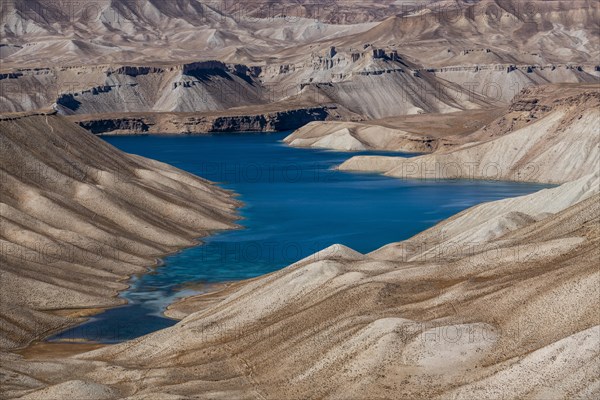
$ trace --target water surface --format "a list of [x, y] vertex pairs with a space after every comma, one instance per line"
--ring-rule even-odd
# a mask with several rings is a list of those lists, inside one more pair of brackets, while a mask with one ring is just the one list
[[391, 154], [378, 152], [352, 153], [290, 148], [280, 141], [289, 133], [269, 134], [237, 134], [204, 136], [135, 136], [105, 137], [106, 141], [127, 152], [159, 160], [216, 182], [238, 193], [245, 205], [240, 211], [244, 229], [224, 232], [205, 239], [205, 244], [167, 257], [164, 265], [147, 274], [132, 279], [130, 289], [121, 295], [129, 301], [128, 305], [106, 311], [84, 324], [57, 335], [53, 339], [84, 339], [106, 343], [121, 342], [177, 323], [162, 316], [165, 307], [176, 298], [200, 292], [205, 284], [256, 277], [279, 269], [332, 244], [340, 243], [362, 252], [369, 252], [389, 243], [406, 239], [448, 217], [478, 203], [531, 193], [547, 186], [534, 184], [458, 180], [448, 181], [401, 180], [374, 174], [348, 173], [331, 169], [356, 154]]

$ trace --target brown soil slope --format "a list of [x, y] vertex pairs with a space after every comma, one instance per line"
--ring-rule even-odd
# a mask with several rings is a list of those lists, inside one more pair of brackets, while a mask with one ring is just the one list
[[427, 179], [450, 179], [454, 178], [525, 181], [560, 183], [579, 178], [590, 172], [589, 166], [600, 164], [600, 137], [597, 130], [600, 125], [600, 93], [597, 85], [549, 85], [527, 89], [511, 104], [508, 113], [467, 137], [457, 138], [465, 144], [411, 159], [396, 157], [364, 156], [353, 157], [339, 167], [343, 170], [377, 171], [393, 177]]
[[303, 126], [284, 139], [287, 144], [294, 147], [309, 147], [342, 150], [381, 150], [405, 152], [430, 153], [442, 147], [454, 146], [463, 142], [462, 137], [468, 136], [506, 112], [504, 108], [481, 110], [472, 110], [446, 114], [426, 114], [392, 117], [384, 119], [361, 122], [333, 121], [324, 122], [320, 121], [312, 122]]
[[[0, 235], [1, 310], [0, 347], [4, 349], [22, 346], [59, 328], [77, 322], [68, 316], [76, 314], [78, 309], [114, 306], [123, 302], [114, 296], [127, 287], [122, 281], [131, 274], [143, 272], [163, 255], [194, 244], [196, 238], [204, 236], [213, 230], [232, 228], [237, 202], [231, 198], [231, 194], [202, 179], [162, 163], [123, 153], [60, 116], [44, 114], [32, 115], [7, 114], [0, 117], [1, 228]], [[64, 309], [74, 309], [69, 312], [57, 312]]]

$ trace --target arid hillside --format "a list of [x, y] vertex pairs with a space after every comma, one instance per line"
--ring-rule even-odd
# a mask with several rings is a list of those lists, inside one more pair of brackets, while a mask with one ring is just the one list
[[50, 0], [11, 0], [2, 3], [3, 56], [7, 65], [38, 67], [86, 63], [172, 61], [204, 60], [206, 56], [224, 61], [241, 62], [273, 56], [282, 57], [295, 53], [296, 60], [307, 55], [307, 49], [322, 49], [330, 45], [360, 49], [366, 43], [378, 46], [391, 46], [431, 67], [509, 62], [520, 64], [575, 63], [593, 62], [598, 57], [598, 3], [592, 0], [561, 0], [537, 1], [497, 0], [379, 1], [351, 2], [272, 1], [235, 2], [187, 0], [168, 2], [153, 0], [109, 0], [64, 4]]
[[364, 31], [376, 25], [375, 21], [403, 12], [403, 2], [383, 2], [369, 1], [357, 6], [353, 3], [323, 3], [304, 1], [273, 2], [269, 1], [237, 2], [189, 0], [175, 1], [145, 0], [102, 0], [91, 3], [63, 3], [50, 0], [11, 0], [2, 3], [2, 25], [3, 51], [6, 64], [32, 67], [80, 64], [96, 64], [110, 62], [136, 62], [204, 60], [207, 55], [220, 59], [232, 58], [234, 62], [243, 62], [265, 55], [294, 43], [309, 43], [320, 40]]
[[162, 163], [123, 153], [62, 117], [47, 113], [31, 114], [7, 114], [0, 116], [1, 231], [0, 273], [2, 282], [0, 320], [0, 350], [24, 346], [32, 340], [42, 338], [57, 330], [81, 321], [78, 317], [91, 313], [96, 309], [121, 304], [124, 300], [116, 298], [117, 293], [128, 286], [124, 281], [130, 275], [143, 272], [156, 264], [158, 257], [195, 244], [195, 240], [215, 230], [234, 228], [236, 202], [231, 194], [202, 179]]
[[[42, 399], [57, 398], [131, 399], [245, 398], [288, 399], [348, 397], [438, 399], [456, 398], [561, 399], [599, 397], [597, 382], [599, 321], [597, 311], [600, 282], [597, 263], [600, 246], [600, 187], [597, 125], [598, 95], [596, 87], [563, 85], [540, 87], [523, 92], [499, 118], [477, 130], [463, 130], [457, 120], [447, 122], [455, 134], [453, 146], [443, 146], [420, 159], [451, 157], [454, 163], [465, 151], [474, 162], [502, 156], [508, 172], [521, 165], [511, 149], [522, 149], [518, 155], [539, 165], [537, 180], [565, 183], [530, 195], [481, 204], [464, 211], [403, 242], [389, 244], [367, 255], [336, 244], [277, 272], [222, 287], [221, 291], [192, 297], [170, 306], [169, 315], [183, 319], [179, 324], [140, 338], [70, 357], [1, 353], [4, 397], [9, 398]], [[72, 322], [47, 311], [69, 307], [110, 305], [118, 277], [139, 270], [152, 257], [189, 243], [190, 237], [209, 229], [228, 227], [234, 202], [215, 188], [163, 165], [125, 155], [111, 155], [113, 168], [123, 165], [129, 184], [143, 189], [143, 211], [131, 188], [109, 180], [115, 170], [94, 166], [94, 181], [70, 178], [52, 193], [38, 180], [18, 179], [7, 164], [7, 179], [17, 182], [7, 198], [25, 199], [32, 190], [44, 194], [41, 201], [7, 202], [3, 211], [9, 223], [3, 233], [9, 246], [31, 248], [31, 237], [71, 244], [80, 250], [102, 242], [106, 229], [116, 230], [135, 251], [126, 250], [128, 270], [122, 272], [111, 259], [85, 267], [76, 261], [58, 260], [52, 274], [33, 261], [10, 259], [2, 276], [11, 279], [9, 329], [7, 337], [12, 345], [32, 333], [19, 331], [33, 315], [37, 327]], [[41, 160], [48, 160], [50, 150], [34, 150], [11, 124], [32, 129], [66, 129], [62, 117], [41, 115], [27, 118], [5, 117], [10, 147], [20, 151], [8, 153], [24, 157], [26, 149]], [[124, 223], [122, 211], [140, 219], [165, 202], [169, 205], [159, 222], [148, 216], [154, 227], [142, 230], [134, 220]], [[72, 222], [59, 230], [52, 225], [87, 213], [97, 213], [98, 227]], [[50, 304], [44, 295], [19, 297], [24, 281], [35, 290], [56, 293]], [[68, 124], [80, 136], [77, 149], [65, 148], [76, 157], [89, 140], [96, 144], [97, 139]], [[175, 203], [198, 212], [197, 224], [180, 218]], [[207, 199], [201, 206], [187, 203], [187, 194]], [[77, 280], [83, 274], [97, 284], [92, 289]], [[181, 190], [164, 199], [164, 185]], [[21, 235], [16, 223], [27, 227], [36, 234]], [[17, 265], [36, 275], [15, 273]], [[397, 126], [411, 127], [407, 120], [396, 120]], [[349, 163], [370, 161], [361, 157]], [[29, 215], [41, 218], [35, 225]], [[161, 245], [153, 234], [160, 231]], [[87, 165], [100, 165], [92, 158]], [[63, 193], [71, 193], [67, 203]]]
[[409, 15], [393, 15], [368, 31], [344, 38], [346, 45], [356, 46], [364, 41], [401, 47], [402, 52], [430, 67], [440, 67], [466, 65], [480, 65], [510, 62], [517, 64], [555, 64], [597, 62], [599, 48], [598, 25], [600, 8], [596, 2], [585, 0], [564, 1], [560, 0], [536, 1], [504, 0], [483, 0], [469, 1], [441, 0], [428, 5], [422, 4], [420, 9]]
[[[0, 399], [49, 400], [345, 399], [560, 400], [600, 398], [600, 4], [598, 0], [380, 0], [352, 1], [98, 0], [94, 1], [0, 0]], [[233, 193], [172, 166], [117, 150], [94, 134], [200, 134], [210, 132], [281, 131], [296, 130], [284, 140], [291, 146], [349, 151], [378, 150], [417, 152], [420, 156], [354, 156], [337, 167], [343, 171], [379, 173], [417, 185], [424, 179], [506, 180], [549, 184], [539, 192], [473, 206], [402, 242], [388, 244], [368, 254], [337, 244], [274, 272], [247, 280], [213, 284], [213, 290], [171, 303], [165, 315], [180, 320], [174, 325], [122, 343], [47, 343], [42, 340], [109, 307], [121, 305], [129, 276], [147, 273], [166, 255], [195, 244], [215, 231], [238, 228], [236, 210], [241, 204]], [[318, 209], [330, 182], [324, 182], [306, 204], [285, 190], [269, 192], [259, 185], [251, 187], [275, 202]], [[268, 230], [288, 215], [275, 209], [265, 225]], [[351, 234], [358, 217], [362, 209], [346, 218]], [[426, 196], [414, 196], [430, 219]], [[268, 158], [244, 144], [237, 151]], [[230, 141], [216, 156], [235, 154]], [[313, 195], [302, 180], [294, 187]], [[180, 287], [205, 283], [187, 280]], [[359, 190], [374, 189], [367, 180]], [[348, 199], [335, 197], [335, 207]]]
[[443, 146], [434, 153], [414, 158], [371, 156], [359, 156], [349, 159], [339, 167], [343, 170], [374, 171], [401, 178], [424, 179], [451, 179], [456, 178], [561, 183], [580, 178], [590, 172], [590, 165], [600, 165], [600, 137], [597, 130], [600, 125], [600, 94], [598, 85], [550, 85], [527, 89], [512, 102], [506, 114], [469, 135], [445, 138], [450, 145]]
[[287, 144], [294, 147], [335, 149], [345, 151], [368, 150], [381, 150], [414, 153], [429, 153], [444, 147], [455, 146], [465, 141], [461, 138], [468, 136], [505, 113], [506, 109], [500, 108], [473, 110], [444, 114], [422, 114], [407, 116], [399, 116], [361, 122], [331, 121], [316, 121], [305, 125], [284, 139]]
[[[0, 81], [0, 111], [15, 112], [54, 108], [64, 115], [101, 115], [108, 126], [141, 113], [186, 113], [177, 119], [194, 118], [197, 113], [220, 113], [253, 116], [251, 107], [268, 105], [272, 112], [298, 108], [328, 107], [337, 111], [320, 115], [320, 120], [358, 121], [427, 113], [446, 113], [506, 106], [523, 88], [541, 84], [599, 82], [599, 3], [590, 0], [525, 2], [505, 0], [360, 3], [335, 2], [319, 5], [305, 1], [280, 3], [252, 2], [248, 4], [186, 0], [176, 2], [107, 0], [94, 3], [94, 8], [80, 4], [68, 10], [51, 1], [16, 1], [3, 3]], [[179, 133], [200, 133], [211, 124], [188, 129], [178, 122], [169, 127]], [[122, 125], [107, 133], [126, 133]]]

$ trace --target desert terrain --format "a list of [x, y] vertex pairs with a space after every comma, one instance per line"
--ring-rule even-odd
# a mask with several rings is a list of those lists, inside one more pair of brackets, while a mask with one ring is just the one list
[[1, 172], [2, 176], [2, 295], [2, 328], [0, 344], [3, 349], [17, 348], [81, 320], [76, 317], [85, 310], [113, 306], [123, 302], [114, 296], [128, 285], [123, 281], [130, 275], [143, 272], [156, 263], [159, 257], [196, 243], [196, 239], [217, 230], [234, 228], [236, 201], [231, 194], [199, 178], [167, 165], [139, 157], [125, 154], [54, 113], [24, 113], [1, 116], [0, 121], [2, 148]]
[[[600, 250], [600, 8], [597, 1], [462, 0], [333, 2], [286, 1], [237, 3], [200, 1], [110, 0], [66, 5], [48, 0], [13, 0], [1, 3], [0, 38], [0, 229], [0, 398], [53, 400], [232, 399], [592, 399], [600, 397]], [[122, 304], [129, 277], [146, 273], [168, 254], [196, 245], [213, 232], [240, 228], [237, 195], [214, 183], [164, 163], [122, 152], [94, 135], [153, 134], [186, 135], [244, 131], [291, 132], [284, 141], [288, 146], [345, 151], [388, 151], [421, 154], [410, 158], [400, 154], [351, 156], [337, 167], [340, 171], [383, 174], [400, 180], [474, 180], [548, 183], [554, 186], [528, 195], [476, 205], [412, 237], [364, 254], [339, 243], [272, 273], [247, 280], [214, 285], [213, 291], [171, 303], [165, 315], [180, 321], [173, 326], [123, 343], [48, 343], [43, 340], [107, 308]]]
[[[234, 4], [188, 0], [179, 2], [102, 0], [86, 7], [84, 3], [66, 9], [51, 1], [16, 1], [2, 2], [3, 55], [0, 73], [0, 111], [17, 112], [53, 107], [61, 114], [84, 120], [83, 126], [97, 133], [191, 133], [200, 133], [214, 130], [295, 129], [311, 121], [330, 120], [359, 121], [426, 113], [447, 113], [504, 106], [526, 86], [551, 83], [597, 82], [599, 74], [598, 3], [586, 0], [521, 2], [484, 0], [475, 2], [457, 1], [334, 2], [325, 4], [299, 2]], [[284, 114], [291, 109], [307, 114], [301, 119]], [[269, 111], [262, 118], [256, 107]]]

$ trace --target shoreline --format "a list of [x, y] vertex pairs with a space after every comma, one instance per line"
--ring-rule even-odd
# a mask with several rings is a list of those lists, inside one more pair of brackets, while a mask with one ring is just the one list
[[547, 0], [369, 0], [365, 2], [233, 2], [114, 0], [65, 7], [51, 0], [13, 1], [2, 7], [0, 85], [0, 400], [382, 399], [441, 400], [600, 399], [600, 41], [598, 37], [600, 2]]
[[11, 352], [22, 357], [26, 360], [52, 360], [58, 358], [66, 358], [102, 348], [109, 346], [110, 345], [90, 342], [80, 342], [76, 343], [35, 341], [25, 348], [13, 351]]
[[200, 305], [205, 307], [218, 301], [237, 289], [249, 283], [259, 279], [269, 274], [265, 274], [257, 277], [236, 281], [217, 282], [209, 285], [210, 289], [203, 293], [187, 296], [179, 299], [170, 304], [163, 313], [167, 317], [177, 320], [181, 320], [194, 312], [200, 311], [202, 309], [196, 308]]
[[[175, 300], [167, 306], [161, 314], [161, 317], [177, 321], [181, 320], [191, 313], [199, 310], [198, 306], [206, 307], [218, 301], [238, 288], [259, 279], [263, 278], [265, 274], [254, 278], [235, 281], [218, 282], [206, 284], [209, 288], [205, 293], [193, 294]], [[51, 310], [53, 314], [70, 317], [76, 317], [82, 319], [52, 332], [40, 339], [34, 340], [25, 346], [14, 350], [15, 353], [29, 351], [28, 349], [46, 345], [51, 349], [53, 345], [62, 345], [57, 347], [59, 353], [63, 351], [62, 347], [66, 347], [71, 345], [76, 347], [80, 345], [80, 341], [61, 341], [51, 342], [47, 339], [59, 333], [85, 323], [92, 317], [114, 308], [127, 306], [127, 302], [106, 307], [95, 307], [71, 309], [63, 309]], [[154, 265], [148, 266], [145, 272], [133, 274], [124, 278], [121, 282], [128, 282], [135, 276], [141, 276], [151, 272], [162, 266], [165, 258], [189, 249], [204, 245], [201, 239], [216, 235], [220, 232], [226, 232], [231, 230], [244, 229], [244, 226], [236, 224], [232, 229], [212, 231], [195, 239], [197, 243], [157, 257]], [[454, 180], [461, 180], [487, 182], [491, 184], [505, 182], [509, 183], [536, 184], [547, 184], [543, 182], [529, 182], [506, 180], [469, 179], [459, 178], [457, 179], [438, 179], [443, 181]], [[361, 170], [340, 170], [339, 165], [334, 168], [340, 172], [351, 173], [380, 173], [375, 171]], [[239, 197], [239, 194], [225, 188], [218, 182], [212, 182], [217, 186], [230, 193], [231, 198]], [[132, 287], [128, 284], [128, 287], [120, 291], [112, 297], [116, 299]], [[118, 343], [105, 344], [96, 342], [89, 342], [89, 345], [110, 346]], [[242, 221], [244, 217], [238, 214], [235, 221]], [[389, 158], [402, 158], [399, 151], [397, 157], [392, 156]], [[258, 134], [270, 134], [263, 132], [251, 132]], [[238, 207], [243, 207], [244, 203], [239, 202]], [[425, 180], [425, 178], [414, 178], [418, 180]], [[383, 157], [381, 156], [363, 156], [367, 157]]]
[[[399, 179], [408, 179], [448, 180], [465, 179], [469, 181], [505, 182], [517, 182], [525, 184], [548, 184], [557, 185], [562, 182], [546, 182], [538, 177], [529, 180], [513, 179], [509, 176], [503, 176], [497, 179], [491, 179], [474, 175], [466, 177], [445, 177], [441, 179], [439, 177], [429, 178], [422, 176], [413, 177], [390, 173], [394, 168], [389, 166], [378, 168], [360, 168], [361, 165], [354, 166], [358, 160], [388, 160], [394, 164], [405, 162], [415, 163], [420, 159], [437, 156], [436, 153], [422, 155], [418, 157], [406, 159], [402, 157], [401, 152], [396, 156], [354, 156], [333, 168], [343, 172], [376, 173]], [[197, 295], [187, 296], [168, 305], [162, 313], [163, 318], [177, 319], [186, 315], [186, 311], [183, 311], [196, 301], [202, 303], [202, 300], [210, 299], [214, 300], [216, 293], [211, 297], [210, 292], [220, 293], [225, 292], [230, 283], [220, 283], [208, 293], [204, 293]], [[77, 311], [70, 309], [53, 311], [57, 315], [69, 316], [74, 315], [80, 319], [66, 326], [45, 335], [42, 341], [60, 332], [86, 322], [87, 318], [115, 307], [118, 307], [128, 303], [120, 303], [105, 307], [87, 307]], [[193, 240], [196, 242], [189, 247], [183, 247], [172, 252], [163, 253], [156, 258], [154, 265], [147, 266], [144, 273], [150, 272], [161, 265], [163, 258], [187, 249], [202, 245], [201, 239], [215, 234], [219, 231], [209, 231]], [[220, 190], [225, 190], [229, 198], [234, 199], [238, 195], [216, 183]], [[130, 289], [129, 285], [124, 289], [117, 292], [111, 297], [116, 300], [123, 293]], [[524, 94], [516, 102], [526, 103], [531, 94]], [[129, 281], [135, 273], [118, 281], [120, 282]], [[482, 144], [492, 143], [496, 140], [502, 140], [503, 136]], [[236, 207], [240, 207], [244, 204], [236, 200]], [[243, 218], [238, 214], [234, 221], [238, 221]], [[243, 227], [236, 224], [233, 229], [242, 229]], [[466, 129], [467, 136], [471, 135], [471, 129]], [[410, 117], [409, 120], [419, 120], [419, 117]], [[442, 132], [439, 136], [443, 138], [448, 134]], [[444, 157], [447, 152], [437, 153]], [[405, 121], [408, 117], [403, 117], [401, 121]], [[27, 348], [32, 342], [21, 348]], [[187, 300], [193, 297], [197, 300]], [[284, 141], [288, 146], [290, 142]], [[335, 123], [324, 123], [330, 125]], [[81, 317], [86, 319], [81, 321]], [[24, 115], [19, 118], [28, 116]]]
[[[125, 153], [55, 113], [44, 112], [0, 114], [3, 136], [2, 168], [7, 185], [2, 185], [4, 237], [7, 246], [2, 259], [4, 319], [8, 322], [1, 338], [3, 350], [23, 349], [31, 344], [82, 323], [89, 317], [125, 303], [118, 295], [131, 287], [128, 282], [133, 275], [146, 273], [161, 265], [161, 259], [185, 248], [199, 245], [203, 239], [220, 231], [239, 227], [238, 208], [242, 205], [232, 191], [164, 163]], [[36, 173], [23, 173], [34, 167]]]
[[[10, 349], [10, 351], [19, 354], [27, 351], [31, 346], [61, 344], [64, 346], [72, 345], [77, 345], [81, 342], [77, 340], [73, 341], [58, 341], [54, 342], [48, 341], [49, 338], [62, 332], [86, 323], [93, 317], [115, 308], [126, 306], [130, 303], [124, 298], [124, 302], [106, 307], [99, 307], [95, 306], [78, 308], [66, 308], [50, 310], [46, 310], [47, 313], [68, 318], [78, 318], [80, 320], [51, 331], [42, 337], [34, 339], [26, 345], [21, 347]], [[197, 243], [191, 246], [179, 249], [175, 251], [162, 255], [156, 259], [155, 265], [147, 267], [146, 271], [142, 273], [135, 273], [124, 278], [118, 282], [128, 282], [135, 276], [141, 276], [149, 273], [164, 265], [164, 258], [171, 256], [185, 250], [195, 248], [205, 244], [200, 240], [212, 236], [218, 233], [245, 228], [237, 223], [234, 228], [225, 230], [217, 230], [197, 238]], [[127, 288], [117, 292], [112, 298], [117, 299], [124, 293], [130, 289], [131, 285], [127, 284]], [[167, 315], [166, 313], [171, 304], [162, 313], [162, 317], [174, 320], [181, 320]], [[98, 345], [103, 347], [113, 345], [89, 341], [89, 345]], [[238, 196], [238, 194], [232, 192], [231, 198]], [[239, 221], [243, 219], [240, 215], [235, 221]], [[87, 342], [86, 338], [81, 340]], [[224, 190], [229, 190], [224, 188], [219, 185]], [[242, 207], [241, 203], [238, 207]]]
[[[115, 343], [102, 343], [83, 339], [50, 341], [47, 339], [66, 330], [88, 322], [90, 318], [117, 307], [127, 306], [128, 302], [110, 307], [71, 309], [55, 309], [51, 313], [72, 318], [81, 318], [82, 320], [51, 332], [43, 338], [33, 340], [25, 346], [19, 348], [11, 349], [10, 352], [21, 356], [25, 359], [50, 359], [68, 357], [105, 347], [117, 345], [126, 341]], [[169, 304], [162, 313], [162, 317], [176, 321], [180, 321], [188, 315], [187, 309], [203, 303], [208, 305], [219, 300], [218, 294], [226, 294], [250, 282], [263, 277], [259, 277], [237, 281], [218, 282], [207, 284], [208, 290], [203, 293], [190, 295], [176, 300]], [[116, 297], [128, 289], [117, 293]]]

